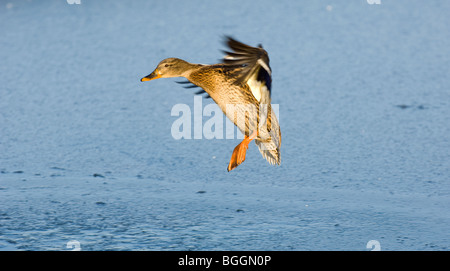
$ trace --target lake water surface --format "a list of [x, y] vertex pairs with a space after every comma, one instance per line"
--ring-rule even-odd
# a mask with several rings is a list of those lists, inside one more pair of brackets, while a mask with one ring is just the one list
[[[0, 250], [69, 250], [67, 243], [75, 239], [83, 250], [365, 250], [369, 240], [376, 240], [383, 250], [448, 250], [450, 246], [450, 31], [450, 1], [430, 1], [382, 0], [380, 5], [370, 5], [365, 1], [113, 1], [83, 1], [69, 6], [66, 1], [4, 1], [0, 3], [0, 216]], [[175, 104], [185, 104], [193, 109], [194, 95], [170, 79], [141, 83], [139, 79], [153, 71], [159, 61], [168, 57], [178, 57], [194, 63], [216, 63], [222, 56], [222, 35], [229, 35], [252, 45], [262, 44], [269, 53], [273, 75], [272, 102], [278, 104], [282, 136], [281, 166], [271, 166], [262, 158], [254, 143], [250, 144], [246, 161], [231, 173], [226, 170], [231, 154], [239, 139], [174, 140], [170, 128], [177, 118], [170, 114]], [[203, 107], [212, 101], [203, 99]]]

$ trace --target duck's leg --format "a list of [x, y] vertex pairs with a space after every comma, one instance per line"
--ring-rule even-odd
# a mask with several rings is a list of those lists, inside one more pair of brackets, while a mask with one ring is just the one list
[[248, 144], [254, 139], [257, 137], [257, 132], [256, 130], [249, 136], [245, 135], [244, 139], [241, 143], [236, 146], [232, 154], [227, 170], [230, 171], [237, 167], [239, 165], [245, 160], [246, 152], [248, 148]]

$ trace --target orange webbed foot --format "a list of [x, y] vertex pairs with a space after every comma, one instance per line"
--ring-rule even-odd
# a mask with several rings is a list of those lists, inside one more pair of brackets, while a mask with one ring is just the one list
[[230, 171], [234, 169], [243, 162], [244, 162], [246, 156], [246, 152], [248, 148], [248, 145], [257, 135], [256, 131], [249, 136], [245, 136], [244, 140], [239, 144], [236, 146], [232, 154], [227, 170]]

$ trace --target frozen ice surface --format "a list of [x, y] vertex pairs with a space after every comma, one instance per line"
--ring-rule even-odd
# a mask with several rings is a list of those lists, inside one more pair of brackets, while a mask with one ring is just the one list
[[[68, 241], [79, 240], [82, 250], [367, 250], [366, 245], [370, 240], [379, 240], [382, 250], [448, 250], [450, 246], [450, 57], [450, 3], [446, 1], [382, 1], [380, 5], [370, 5], [365, 1], [258, 1], [81, 1], [80, 5], [59, 1], [1, 1], [0, 10], [0, 250], [67, 250]], [[176, 103], [193, 104], [193, 93], [174, 83], [172, 79], [141, 83], [139, 79], [151, 72], [160, 60], [167, 57], [177, 57], [199, 63], [214, 63], [221, 58], [221, 37], [226, 34], [253, 45], [262, 43], [270, 55], [273, 72], [273, 103], [280, 104], [280, 121], [283, 137], [281, 166], [273, 167], [263, 160], [254, 144], [250, 145], [246, 162], [228, 174], [226, 167], [232, 151], [239, 140], [173, 140], [170, 131], [174, 119], [169, 113]]]

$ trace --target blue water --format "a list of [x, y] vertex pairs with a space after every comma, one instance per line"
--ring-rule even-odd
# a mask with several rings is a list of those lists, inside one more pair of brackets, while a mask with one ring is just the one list
[[[450, 1], [430, 1], [382, 0], [380, 5], [369, 5], [366, 0], [350, 1], [136, 1], [82, 1], [80, 5], [70, 5], [65, 1], [0, 1], [0, 250], [70, 250], [66, 243], [76, 239], [83, 250], [368, 250], [365, 245], [371, 240], [378, 241], [382, 250], [450, 250], [450, 16]], [[226, 34], [253, 45], [261, 43], [269, 53], [273, 75], [273, 103], [279, 104], [282, 136], [281, 167], [269, 166], [252, 142], [249, 148], [246, 161], [230, 173], [225, 170], [233, 149], [239, 139], [174, 140], [171, 133], [173, 105], [183, 103], [193, 107], [193, 93], [168, 79], [142, 83], [138, 80], [152, 71], [159, 61], [167, 57], [178, 57], [194, 63], [216, 63], [222, 56], [221, 37]]]

